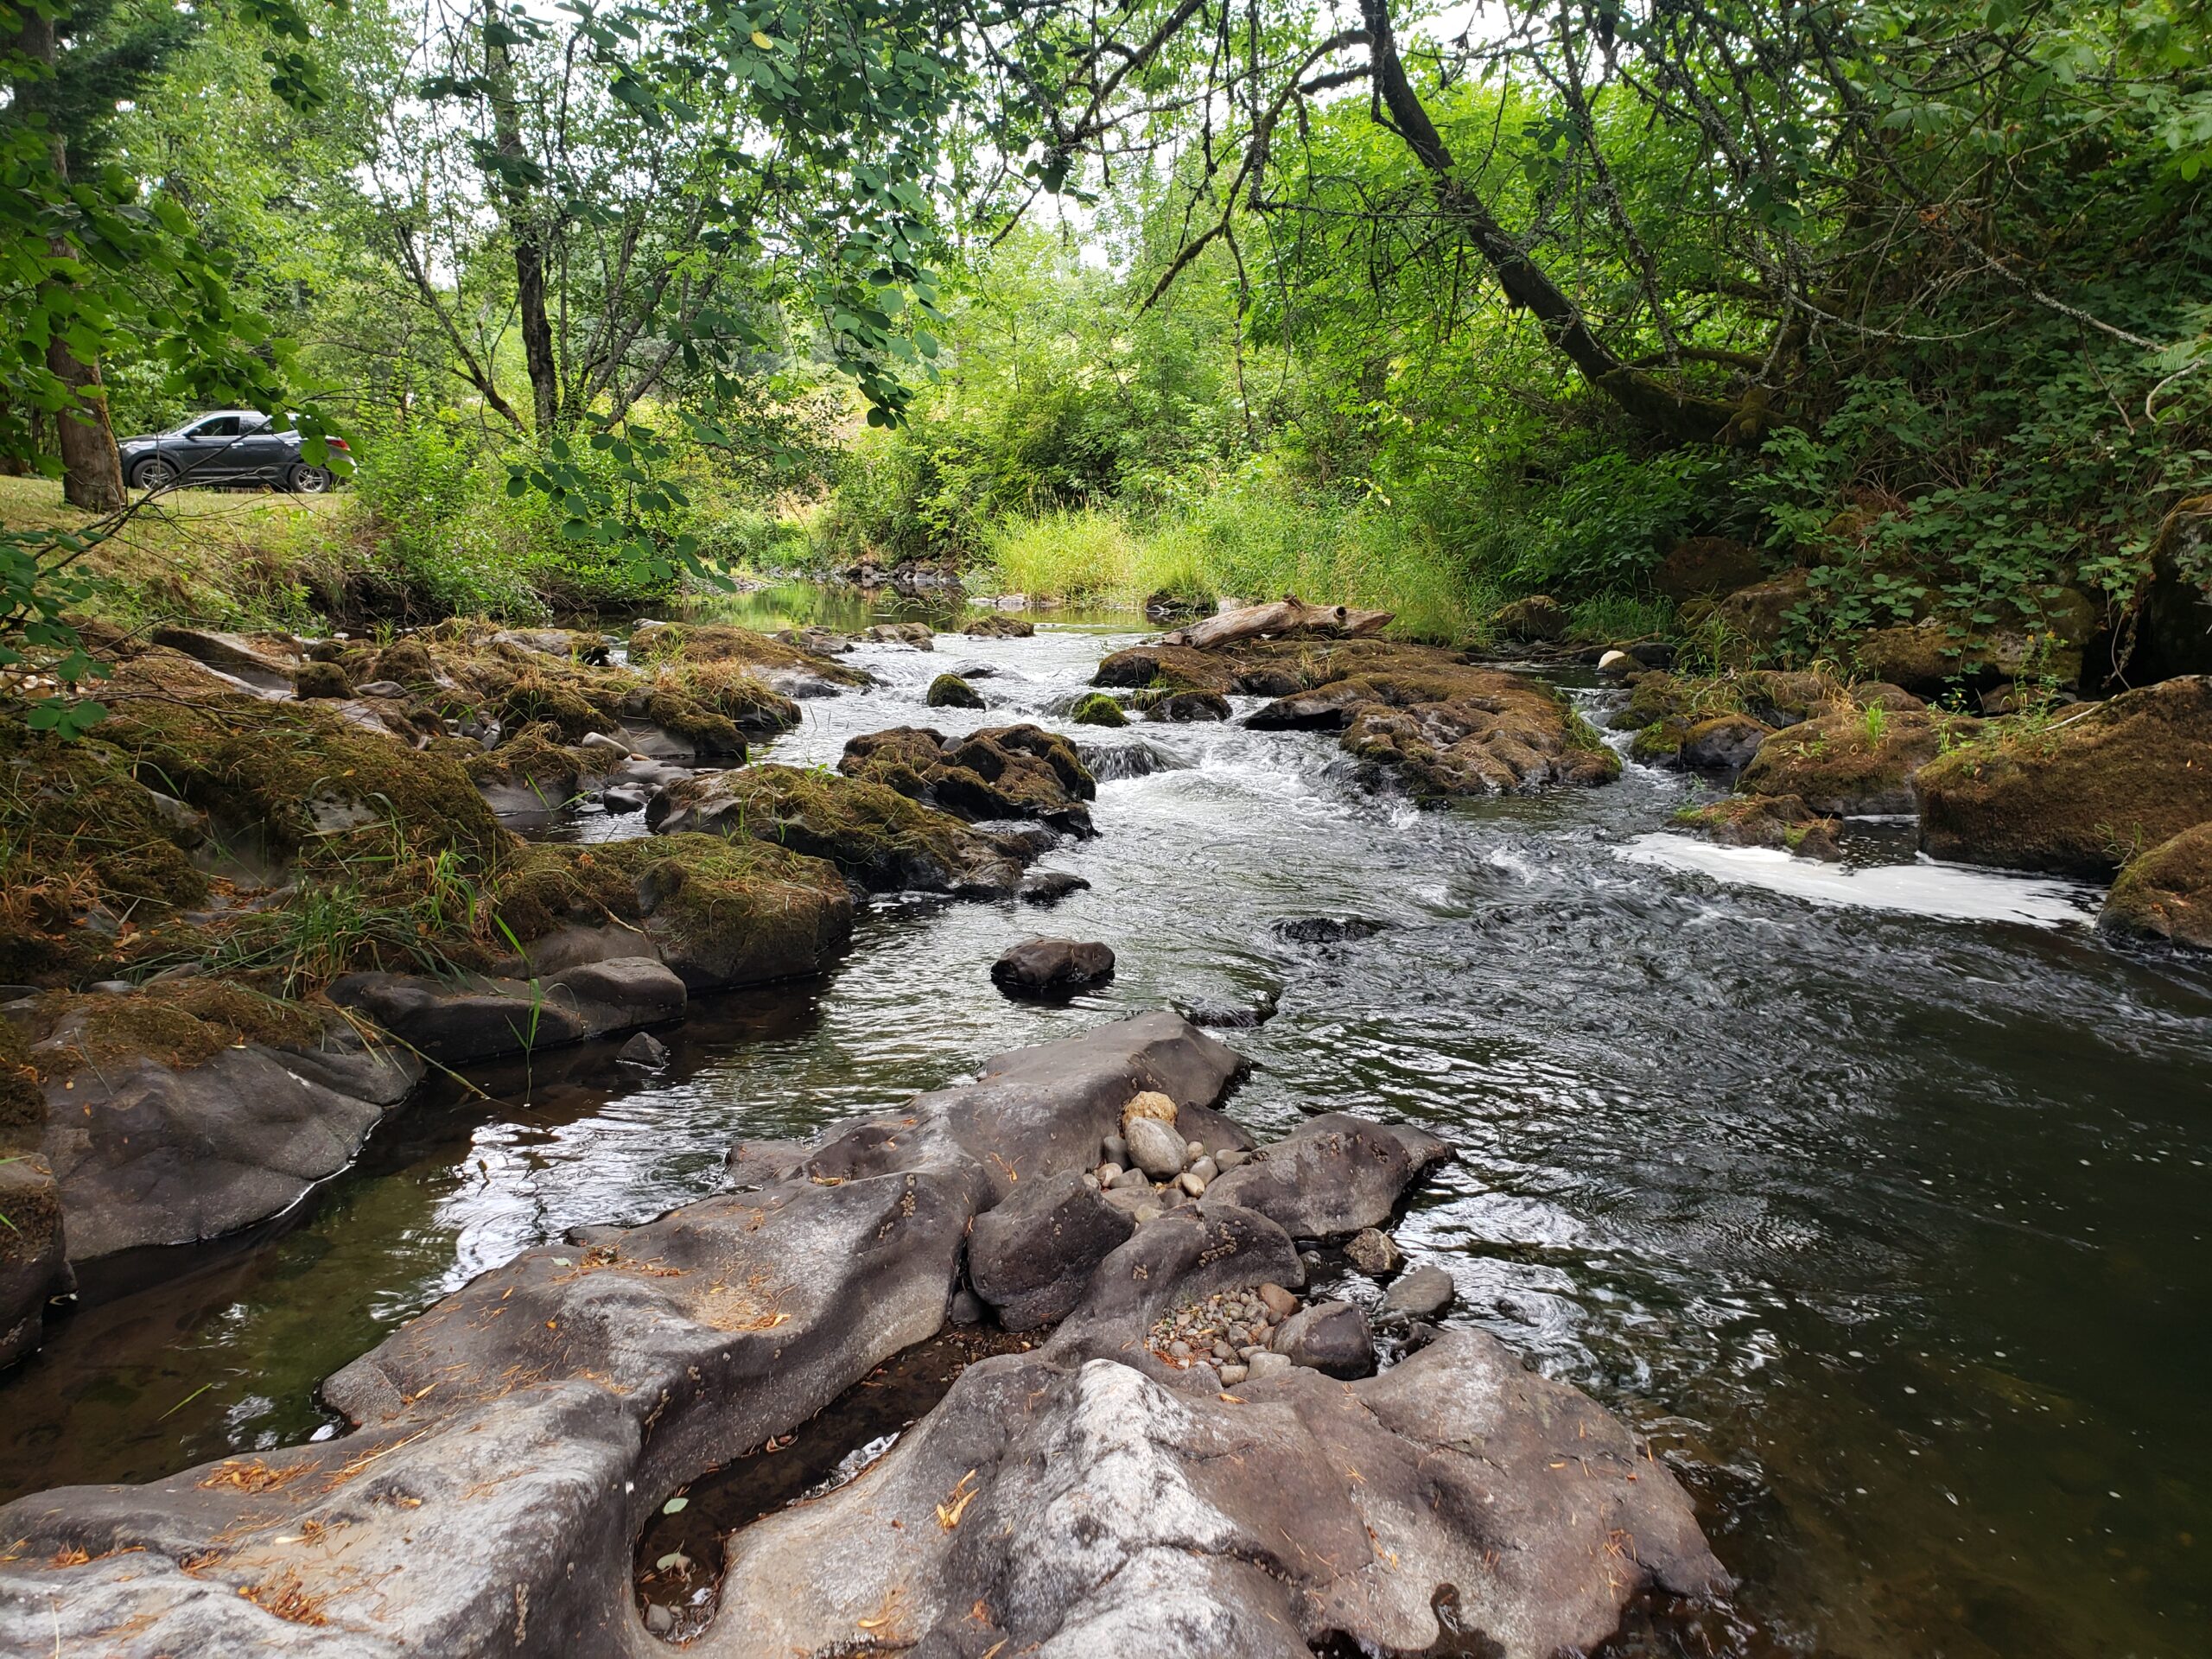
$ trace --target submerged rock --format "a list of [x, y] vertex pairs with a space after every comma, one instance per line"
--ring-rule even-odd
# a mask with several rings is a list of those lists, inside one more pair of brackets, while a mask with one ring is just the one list
[[2212, 677], [2190, 675], [2069, 709], [2047, 722], [1999, 728], [1925, 766], [1917, 777], [1923, 849], [1940, 859], [2094, 877], [2107, 876], [2136, 855], [2212, 818]]
[[504, 1055], [549, 1048], [681, 1018], [688, 995], [683, 979], [657, 957], [632, 956], [580, 963], [527, 982], [474, 978], [454, 979], [383, 973], [348, 975], [332, 982], [328, 995], [339, 1006], [357, 1010], [420, 1054], [451, 1066]]
[[1024, 902], [1047, 906], [1056, 904], [1077, 891], [1088, 890], [1091, 885], [1086, 879], [1067, 871], [1031, 871], [1022, 878], [1018, 894]]
[[2121, 871], [2099, 917], [2099, 929], [2112, 933], [2212, 951], [2212, 821], [2188, 830], [2133, 859]]
[[983, 638], [1026, 639], [1033, 637], [1035, 631], [1033, 623], [1026, 619], [995, 610], [972, 616], [961, 631], [970, 637]]
[[1164, 723], [1181, 723], [1228, 721], [1233, 713], [1224, 696], [1211, 691], [1189, 690], [1168, 693], [1146, 704], [1145, 713], [1148, 721]]
[[1046, 938], [1026, 940], [1007, 948], [993, 965], [990, 976], [1000, 989], [1011, 995], [1067, 995], [1112, 979], [1116, 959], [1110, 948], [1100, 943]]
[[1441, 1268], [1429, 1263], [1413, 1269], [1395, 1281], [1383, 1296], [1384, 1311], [1417, 1319], [1433, 1319], [1451, 1305], [1456, 1295], [1456, 1287], [1450, 1275]]

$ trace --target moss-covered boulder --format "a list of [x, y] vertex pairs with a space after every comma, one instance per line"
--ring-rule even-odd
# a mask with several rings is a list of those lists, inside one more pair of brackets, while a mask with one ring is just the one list
[[101, 739], [130, 758], [137, 776], [155, 779], [207, 816], [213, 832], [233, 851], [253, 861], [330, 870], [365, 860], [388, 865], [417, 856], [450, 851], [475, 867], [486, 863], [505, 846], [506, 836], [461, 762], [442, 744], [413, 751], [388, 737], [361, 729], [321, 703], [263, 703], [244, 699], [186, 704], [125, 696], [114, 700]]
[[498, 695], [496, 705], [500, 721], [510, 728], [541, 724], [551, 726], [563, 742], [574, 743], [594, 733], [611, 734], [622, 729], [619, 709], [622, 690], [610, 683], [594, 698], [574, 678], [560, 679], [534, 671], [512, 681]]
[[1764, 562], [1758, 549], [1728, 537], [1699, 536], [1677, 541], [1651, 573], [1652, 586], [1658, 594], [1678, 603], [1745, 588], [1761, 581]]
[[993, 819], [1034, 820], [1066, 832], [1088, 836], [1093, 830], [1086, 803], [1096, 798], [1096, 782], [1069, 740], [1031, 724], [985, 729], [952, 740], [931, 728], [899, 728], [850, 740], [838, 766], [844, 775], [880, 784], [971, 823]]
[[1234, 713], [1225, 696], [1211, 691], [1187, 690], [1180, 691], [1137, 693], [1132, 699], [1132, 705], [1141, 707], [1148, 721], [1162, 723], [1185, 723], [1229, 721]]
[[1570, 620], [1566, 607], [1550, 595], [1538, 594], [1515, 601], [1496, 611], [1491, 620], [1492, 629], [1503, 639], [1527, 643], [1545, 643], [1565, 638]]
[[983, 698], [964, 678], [954, 673], [944, 673], [936, 677], [928, 687], [925, 700], [927, 706], [934, 708], [953, 708], [982, 709], [987, 706]]
[[2143, 853], [2212, 818], [2212, 677], [2186, 676], [2122, 694], [2107, 702], [2069, 707], [2047, 721], [2007, 723], [1926, 766], [1918, 775], [1923, 847], [1936, 858], [2103, 878]]
[[1351, 671], [1268, 704], [1246, 721], [1254, 728], [1337, 731], [1341, 746], [1362, 762], [1361, 775], [1372, 784], [1395, 780], [1422, 798], [1527, 791], [1555, 785], [1587, 785], [1611, 782], [1619, 775], [1620, 758], [1553, 691], [1521, 676], [1473, 665], [1434, 648], [1353, 640], [1325, 652], [1314, 669], [1340, 666]]
[[963, 897], [1004, 897], [1017, 890], [1023, 855], [1014, 842], [979, 832], [948, 812], [924, 804], [880, 783], [819, 770], [757, 764], [709, 777], [672, 783], [648, 808], [648, 821], [658, 835], [700, 833], [753, 836], [830, 863], [865, 890], [943, 892]]
[[1789, 627], [1791, 614], [1811, 598], [1810, 572], [1798, 568], [1738, 588], [1719, 599], [1694, 601], [1681, 607], [1680, 619], [1691, 628], [1714, 626], [1726, 639], [1759, 652], [1777, 644]]
[[334, 662], [308, 661], [302, 664], [293, 675], [294, 695], [300, 699], [346, 699], [353, 696], [353, 688], [343, 667]]
[[681, 662], [661, 671], [658, 678], [672, 683], [676, 689], [705, 707], [729, 720], [747, 738], [768, 738], [792, 729], [800, 723], [801, 712], [796, 701], [772, 689], [747, 666], [735, 661], [707, 663]]
[[855, 909], [846, 881], [833, 865], [763, 836], [677, 833], [588, 845], [537, 845], [527, 849], [503, 868], [492, 895], [500, 937], [518, 940], [534, 972], [555, 973], [588, 962], [645, 954], [661, 960], [694, 991], [733, 988], [812, 975], [824, 969], [849, 939]]
[[1774, 730], [1748, 714], [1724, 713], [1694, 721], [1683, 733], [1677, 753], [1681, 765], [1698, 771], [1734, 772], [1746, 766]]
[[868, 674], [749, 629], [727, 626], [648, 622], [639, 625], [629, 639], [628, 653], [633, 665], [735, 664], [779, 695], [799, 699], [830, 695], [873, 683]]
[[1084, 695], [1077, 700], [1070, 713], [1071, 721], [1077, 724], [1106, 728], [1126, 727], [1128, 722], [1127, 715], [1119, 702], [1105, 693], [1094, 691]]
[[1178, 645], [1146, 645], [1112, 653], [1103, 659], [1090, 683], [1095, 687], [1114, 689], [1157, 688], [1171, 691], [1196, 690], [1225, 693], [1234, 689], [1237, 664], [1224, 655]]
[[1955, 739], [1972, 733], [1975, 722], [1923, 713], [1893, 714], [1878, 709], [1866, 710], [1839, 709], [1789, 727], [1765, 738], [1738, 780], [1746, 795], [1798, 798], [1820, 816], [1841, 816], [1908, 813], [1915, 810], [1914, 779], [1939, 753], [1948, 732]]
[[1035, 631], [1033, 623], [1026, 619], [995, 610], [982, 613], [970, 619], [961, 631], [971, 638], [1026, 639], [1033, 637]]
[[2132, 860], [2121, 871], [2099, 917], [2099, 929], [2119, 935], [2212, 951], [2212, 821], [2184, 831]]
[[1696, 832], [1721, 845], [1782, 849], [1802, 856], [1830, 861], [1840, 860], [1840, 823], [1835, 817], [1822, 814], [1796, 796], [1738, 795], [1683, 808], [1675, 815], [1675, 824]]
[[563, 745], [557, 728], [543, 721], [525, 727], [490, 752], [473, 751], [473, 746], [454, 745], [467, 772], [494, 812], [505, 817], [528, 816], [558, 811], [586, 794], [586, 780], [600, 776], [620, 758], [607, 749]]

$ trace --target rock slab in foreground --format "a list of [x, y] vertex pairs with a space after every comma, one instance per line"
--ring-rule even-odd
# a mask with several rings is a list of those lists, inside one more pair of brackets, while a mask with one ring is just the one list
[[885, 1649], [943, 1659], [998, 1650], [1062, 1659], [1309, 1659], [1312, 1643], [1338, 1632], [1369, 1651], [1422, 1653], [1447, 1639], [1432, 1605], [1449, 1586], [1461, 1630], [1449, 1650], [1532, 1659], [1591, 1649], [1616, 1629], [1624, 1599], [1645, 1586], [1694, 1595], [1725, 1583], [1679, 1487], [1618, 1422], [1573, 1389], [1531, 1374], [1489, 1336], [1455, 1332], [1381, 1376], [1347, 1384], [1297, 1368], [1223, 1394], [1185, 1392], [1115, 1358], [1055, 1353], [1000, 1357], [969, 1368], [939, 1407], [867, 1477], [816, 1503], [779, 1513], [733, 1539], [720, 1617], [692, 1649], [720, 1658], [846, 1654], [863, 1628]]
[[632, 1602], [630, 1548], [645, 1517], [675, 1486], [801, 1422], [890, 1355], [939, 1329], [971, 1217], [1025, 1178], [1086, 1166], [1122, 1102], [1156, 1088], [1201, 1115], [1239, 1067], [1236, 1055], [1169, 1014], [1149, 1014], [988, 1062], [978, 1082], [919, 1097], [903, 1112], [851, 1125], [811, 1154], [838, 1175], [800, 1168], [759, 1190], [702, 1202], [593, 1244], [536, 1248], [474, 1281], [328, 1380], [324, 1396], [359, 1427], [339, 1440], [220, 1460], [144, 1486], [79, 1487], [31, 1495], [0, 1510], [0, 1651], [157, 1656], [593, 1655], [654, 1652]]

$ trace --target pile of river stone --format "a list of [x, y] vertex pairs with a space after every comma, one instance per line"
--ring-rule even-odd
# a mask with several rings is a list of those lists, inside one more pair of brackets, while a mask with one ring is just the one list
[[1233, 1386], [1253, 1376], [1263, 1376], [1291, 1368], [1291, 1357], [1271, 1351], [1271, 1341], [1300, 1306], [1299, 1298], [1283, 1287], [1268, 1282], [1252, 1289], [1221, 1293], [1188, 1303], [1154, 1323], [1147, 1344], [1157, 1357], [1179, 1369], [1209, 1359], [1214, 1361], [1224, 1386]]
[[1166, 1095], [1147, 1090], [1135, 1095], [1122, 1109], [1121, 1132], [1103, 1138], [1101, 1161], [1085, 1179], [1107, 1192], [1109, 1202], [1129, 1212], [1139, 1224], [1156, 1218], [1166, 1210], [1202, 1197], [1213, 1179], [1246, 1160], [1249, 1154], [1234, 1145], [1209, 1149], [1198, 1140], [1185, 1141], [1177, 1127], [1177, 1107]]

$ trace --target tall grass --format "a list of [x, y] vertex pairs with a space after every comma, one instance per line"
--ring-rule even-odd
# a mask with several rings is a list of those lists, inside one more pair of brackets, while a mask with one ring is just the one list
[[1046, 599], [1134, 605], [1160, 592], [1208, 606], [1225, 596], [1258, 602], [1292, 592], [1317, 603], [1345, 603], [1396, 613], [1391, 632], [1405, 638], [1459, 642], [1480, 637], [1498, 596], [1463, 557], [1418, 518], [1378, 501], [1300, 493], [1263, 473], [1245, 477], [1149, 516], [1108, 507], [1064, 510], [996, 523], [985, 541], [989, 576], [1002, 588]]

